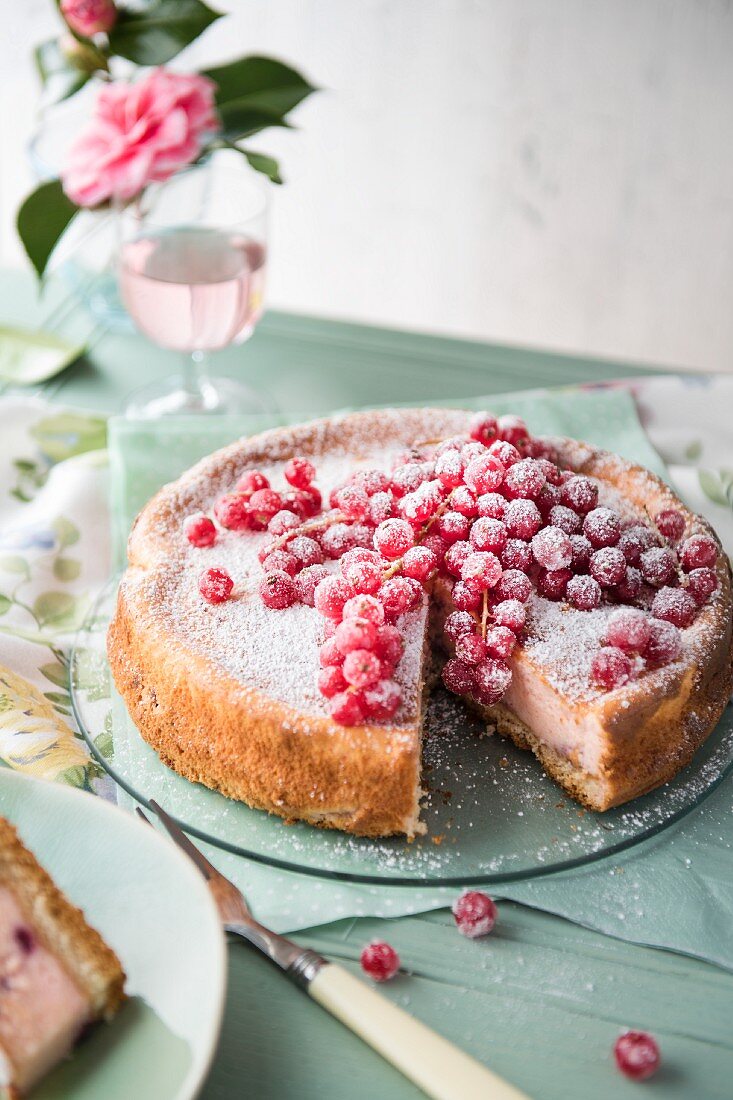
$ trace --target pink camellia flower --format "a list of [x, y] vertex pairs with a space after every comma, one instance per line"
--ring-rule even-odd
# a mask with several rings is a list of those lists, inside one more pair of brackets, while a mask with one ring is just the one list
[[165, 181], [199, 156], [207, 137], [218, 129], [220, 124], [214, 105], [214, 83], [202, 76], [176, 74], [159, 67], [137, 83], [111, 83], [99, 92], [92, 121], [71, 148], [61, 179], [66, 194], [77, 206], [94, 207], [111, 199], [125, 203], [136, 196], [148, 183]]
[[113, 0], [61, 0], [61, 12], [68, 26], [79, 35], [90, 37], [96, 33], [107, 32], [112, 28], [116, 21], [118, 13]]

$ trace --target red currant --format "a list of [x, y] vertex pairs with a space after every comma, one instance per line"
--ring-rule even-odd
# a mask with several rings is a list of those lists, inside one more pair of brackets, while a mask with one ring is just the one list
[[240, 477], [235, 486], [236, 493], [241, 494], [248, 498], [255, 492], [260, 490], [269, 488], [270, 484], [268, 479], [264, 474], [257, 470], [245, 471]]
[[653, 1037], [649, 1033], [638, 1031], [628, 1031], [618, 1038], [614, 1046], [614, 1056], [618, 1069], [626, 1076], [635, 1081], [642, 1081], [653, 1075], [658, 1069], [660, 1062], [660, 1054], [658, 1045]]
[[649, 621], [650, 631], [650, 637], [643, 654], [650, 665], [659, 666], [670, 663], [679, 656], [681, 649], [681, 637], [678, 629], [674, 624], [654, 618]]
[[293, 580], [290, 575], [282, 570], [273, 570], [265, 575], [260, 584], [260, 594], [263, 602], [268, 608], [281, 610], [290, 606], [296, 601], [296, 591]]
[[217, 535], [216, 528], [212, 520], [207, 516], [203, 514], [199, 514], [188, 517], [185, 523], [185, 533], [188, 540], [193, 546], [200, 548], [211, 546], [215, 543]]
[[442, 671], [442, 678], [444, 686], [452, 693], [462, 695], [471, 692], [474, 686], [474, 669], [458, 659], [452, 659], [445, 664]]
[[683, 588], [663, 587], [657, 591], [651, 606], [651, 614], [658, 619], [667, 621], [679, 628], [685, 628], [693, 622], [697, 612], [697, 605], [692, 595]]
[[452, 910], [457, 928], [465, 936], [469, 938], [477, 938], [489, 934], [495, 926], [497, 915], [497, 907], [491, 898], [481, 891], [467, 891], [454, 902]]
[[613, 612], [608, 620], [605, 635], [605, 644], [631, 653], [644, 651], [649, 642], [651, 634], [649, 618], [643, 611], [631, 608], [624, 608]]
[[707, 568], [698, 568], [691, 571], [688, 575], [688, 590], [691, 594], [700, 607], [706, 602], [708, 598], [718, 587], [718, 579], [714, 570]]
[[348, 683], [357, 688], [365, 688], [377, 682], [381, 677], [381, 665], [378, 657], [368, 649], [360, 649], [356, 648], [349, 651], [345, 658], [343, 666], [343, 674]]
[[423, 545], [411, 547], [405, 554], [402, 563], [402, 570], [404, 575], [424, 584], [435, 572], [439, 563], [434, 552]]
[[315, 565], [306, 567], [299, 572], [294, 579], [295, 592], [298, 600], [302, 603], [308, 606], [314, 606], [314, 596], [315, 590], [318, 585], [329, 573], [325, 566], [319, 565]]
[[706, 535], [693, 535], [683, 543], [680, 552], [680, 557], [683, 567], [687, 571], [699, 568], [709, 568], [714, 566], [717, 560], [718, 550], [716, 542], [710, 537]]
[[399, 519], [389, 519], [379, 525], [374, 534], [374, 546], [381, 555], [389, 560], [393, 560], [402, 556], [414, 543], [414, 535], [410, 526], [406, 521]]
[[220, 568], [214, 567], [206, 570], [201, 574], [198, 584], [199, 590], [204, 599], [213, 604], [217, 604], [227, 601], [230, 597], [234, 586], [234, 582], [228, 573]]
[[507, 542], [507, 531], [505, 525], [499, 520], [486, 517], [481, 517], [475, 521], [471, 529], [469, 539], [471, 544], [475, 550], [484, 551], [489, 551], [497, 555], [501, 554]]
[[365, 716], [365, 710], [363, 702], [358, 693], [347, 690], [335, 695], [331, 701], [330, 712], [332, 717], [338, 724], [346, 726], [354, 726], [362, 723]]
[[569, 603], [576, 608], [583, 611], [589, 611], [598, 607], [601, 603], [602, 593], [601, 587], [593, 577], [585, 575], [575, 575], [568, 580], [565, 592], [565, 596]]
[[340, 620], [345, 603], [355, 595], [353, 588], [346, 579], [330, 575], [322, 580], [314, 590], [314, 605], [324, 616]]
[[658, 512], [655, 518], [655, 524], [660, 533], [666, 538], [672, 541], [679, 541], [683, 534], [685, 529], [685, 520], [683, 515], [676, 509], [669, 509]]
[[399, 708], [402, 698], [402, 694], [400, 686], [388, 677], [379, 680], [364, 691], [364, 705], [369, 716], [377, 720], [385, 720], [391, 718]]
[[500, 626], [504, 626], [511, 630], [515, 635], [519, 635], [524, 627], [526, 620], [526, 612], [523, 604], [514, 599], [508, 599], [496, 604], [493, 610], [493, 620], [496, 625]]
[[217, 500], [214, 506], [215, 517], [222, 526], [228, 529], [240, 531], [250, 527], [250, 520], [246, 496], [238, 493], [231, 493], [224, 495]]
[[612, 510], [604, 507], [596, 507], [586, 514], [583, 524], [583, 532], [594, 548], [599, 549], [604, 547], [615, 546], [621, 536], [621, 523], [618, 514]]
[[497, 419], [489, 413], [481, 412], [472, 417], [469, 426], [469, 433], [472, 439], [476, 440], [486, 445], [490, 444], [498, 435], [499, 428]]
[[542, 529], [532, 538], [531, 547], [535, 560], [546, 569], [554, 571], [567, 568], [572, 563], [572, 546], [569, 536], [559, 527], [550, 525]]
[[583, 515], [596, 508], [598, 500], [598, 486], [587, 477], [579, 475], [572, 475], [562, 486], [561, 501], [563, 505]]
[[389, 944], [379, 941], [374, 941], [362, 950], [360, 958], [362, 968], [374, 981], [383, 982], [389, 980], [399, 971], [400, 961], [398, 954]]
[[609, 691], [622, 686], [628, 682], [631, 676], [631, 663], [626, 655], [622, 650], [615, 647], [604, 646], [593, 657], [590, 669], [591, 680], [597, 685]]

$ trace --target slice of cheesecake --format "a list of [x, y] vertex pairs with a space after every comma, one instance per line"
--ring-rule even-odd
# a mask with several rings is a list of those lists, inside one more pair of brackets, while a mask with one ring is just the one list
[[116, 956], [84, 918], [82, 911], [72, 905], [21, 841], [14, 827], [0, 816], [0, 1091], [12, 1099], [25, 1095], [54, 1065], [69, 1055], [81, 1034], [96, 1020], [111, 1019], [123, 1002], [125, 975]]

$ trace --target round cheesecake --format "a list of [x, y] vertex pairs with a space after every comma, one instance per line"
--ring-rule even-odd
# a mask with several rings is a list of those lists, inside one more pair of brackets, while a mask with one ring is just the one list
[[[187, 516], [208, 513], [248, 470], [260, 470], [272, 485], [282, 485], [285, 465], [297, 455], [313, 462], [324, 498], [360, 469], [390, 470], [406, 449], [424, 447], [467, 432], [471, 416], [462, 410], [403, 409], [367, 412], [271, 431], [236, 443], [207, 458], [158, 493], [138, 517], [130, 537], [127, 569], [120, 586], [116, 614], [109, 630], [108, 651], [115, 682], [140, 733], [166, 764], [187, 778], [279, 816], [367, 836], [419, 833], [420, 823], [422, 721], [425, 696], [448, 656], [439, 626], [450, 609], [451, 582], [442, 576], [429, 583], [420, 603], [398, 620], [405, 646], [393, 675], [402, 695], [399, 707], [390, 719], [345, 726], [336, 721], [317, 685], [324, 620], [315, 608], [301, 602], [277, 611], [262, 605], [260, 551], [273, 537], [264, 532], [219, 529], [213, 546], [193, 547], [184, 533]], [[689, 760], [716, 725], [731, 694], [731, 580], [726, 557], [717, 553], [717, 588], [682, 633], [680, 655], [662, 667], [640, 667], [633, 680], [609, 691], [599, 689], [589, 672], [616, 604], [607, 601], [587, 612], [533, 592], [526, 605], [527, 624], [511, 659], [512, 681], [502, 700], [489, 706], [474, 703], [499, 732], [536, 754], [546, 771], [572, 796], [592, 809], [603, 810], [634, 798], [671, 779]], [[632, 524], [672, 508], [684, 517], [684, 536], [714, 534], [704, 520], [692, 514], [655, 474], [575, 440], [549, 440], [561, 467], [590, 477], [598, 488], [598, 501]], [[215, 605], [203, 600], [198, 586], [202, 570], [221, 567], [235, 580], [231, 598]], [[337, 573], [339, 562], [326, 562]]]

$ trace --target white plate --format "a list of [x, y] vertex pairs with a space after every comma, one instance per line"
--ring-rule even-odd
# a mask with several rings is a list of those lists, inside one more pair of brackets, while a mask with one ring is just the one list
[[17, 827], [22, 839], [69, 897], [117, 953], [128, 976], [129, 1001], [111, 1024], [94, 1029], [68, 1062], [56, 1069], [33, 1094], [34, 1100], [191, 1100], [197, 1095], [210, 1066], [220, 1030], [226, 982], [225, 940], [207, 885], [188, 859], [169, 841], [128, 814], [97, 797], [59, 784], [46, 783], [0, 768], [0, 813]]

